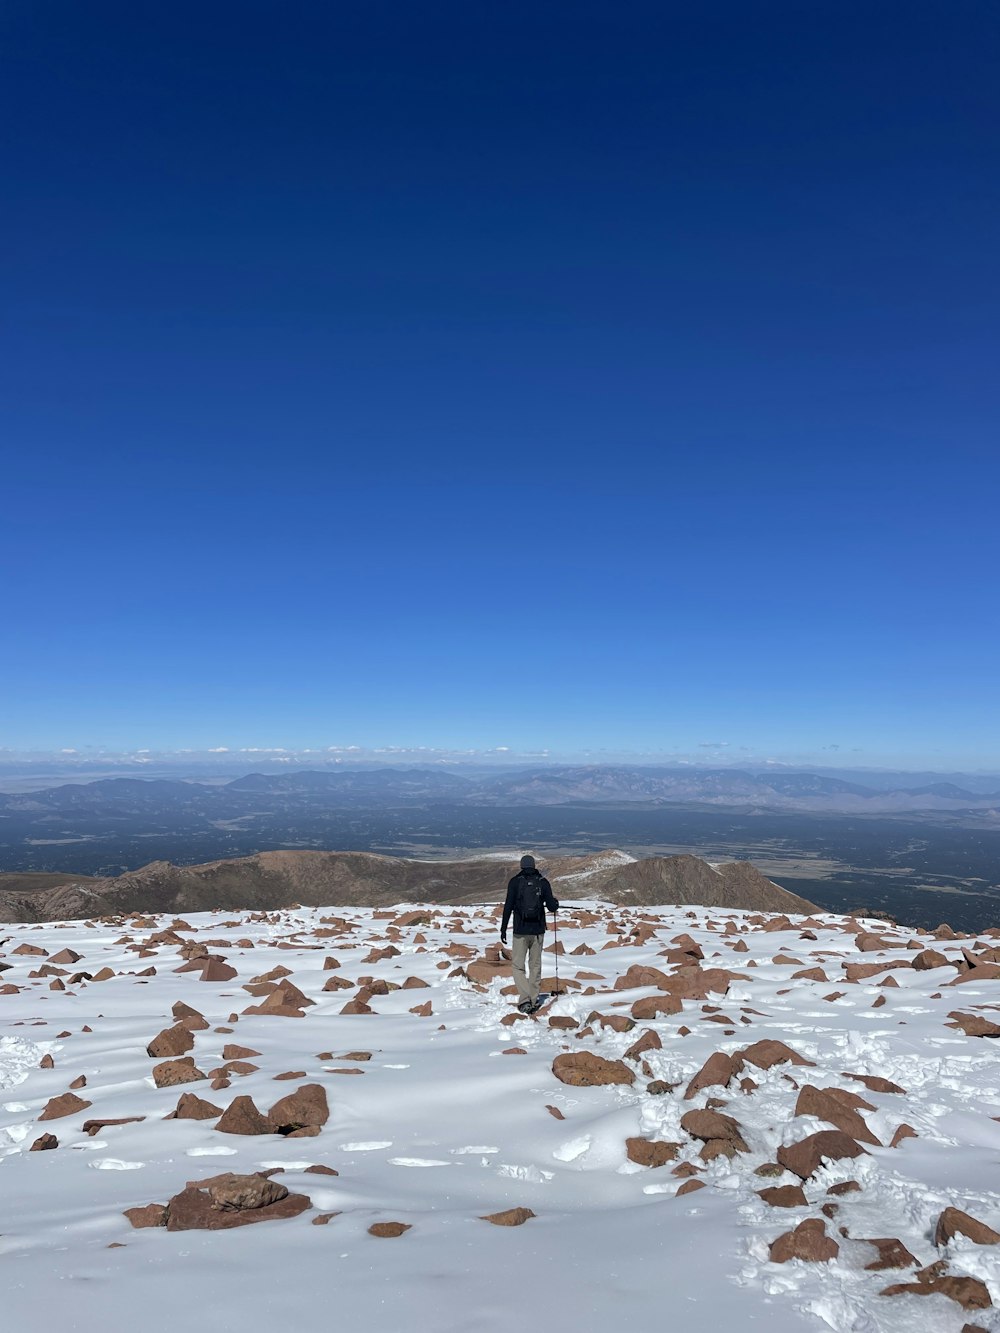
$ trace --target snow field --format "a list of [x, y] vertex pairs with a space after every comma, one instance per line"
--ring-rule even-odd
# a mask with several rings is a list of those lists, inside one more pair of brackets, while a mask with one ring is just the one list
[[[579, 1333], [616, 1328], [817, 1330], [958, 1333], [966, 1322], [1000, 1331], [994, 1310], [965, 1311], [944, 1296], [879, 1296], [907, 1271], [866, 1272], [875, 1251], [857, 1237], [897, 1237], [924, 1266], [944, 1256], [1000, 1299], [1000, 1249], [958, 1238], [940, 1253], [931, 1240], [937, 1216], [951, 1204], [1000, 1230], [1000, 1096], [994, 1043], [945, 1026], [950, 1011], [1000, 1004], [1000, 980], [952, 984], [954, 969], [901, 969], [857, 983], [844, 983], [842, 964], [910, 959], [913, 949], [859, 952], [841, 917], [817, 916], [806, 941], [798, 918], [787, 931], [763, 931], [764, 917], [705, 908], [620, 908], [588, 902], [561, 914], [559, 937], [568, 951], [586, 943], [594, 954], [559, 958], [562, 979], [582, 970], [602, 975], [559, 997], [536, 1019], [501, 1025], [515, 1003], [499, 980], [477, 990], [442, 949], [455, 942], [481, 949], [497, 938], [490, 908], [433, 909], [432, 924], [396, 929], [385, 913], [346, 908], [188, 917], [183, 939], [202, 939], [239, 973], [227, 983], [200, 982], [169, 944], [142, 960], [129, 948], [172, 920], [9, 927], [0, 984], [20, 988], [0, 997], [0, 1266], [10, 1327], [37, 1327], [42, 1302], [78, 1333], [115, 1328], [229, 1330], [276, 1318], [309, 1331], [341, 1323], [368, 1330], [507, 1330], [512, 1320], [550, 1321]], [[797, 1093], [798, 1084], [850, 1089], [874, 1105], [864, 1122], [885, 1145], [904, 1121], [919, 1136], [822, 1169], [805, 1185], [808, 1208], [770, 1208], [755, 1191], [794, 1178], [762, 1179], [753, 1172], [779, 1149], [829, 1124], [792, 1114]], [[310, 1196], [312, 1213], [228, 1232], [132, 1230], [122, 1210], [168, 1199], [191, 1181], [219, 1172], [273, 1169], [288, 1189]], [[633, 963], [674, 971], [660, 953], [682, 932], [702, 946], [704, 965], [739, 973], [727, 991], [621, 1033], [598, 1027], [588, 1038], [548, 1027], [548, 1017], [622, 1013], [653, 988], [610, 993], [615, 981]], [[163, 1120], [186, 1091], [222, 1106], [244, 1093], [263, 1111], [304, 1081], [324, 1085], [332, 1115], [315, 1139], [221, 1134], [211, 1121]], [[145, 1046], [172, 1018], [175, 1001], [189, 1003], [209, 1020], [191, 1052], [200, 1071], [220, 1066], [226, 1042], [252, 1047], [257, 1070], [214, 1092], [206, 1080], [157, 1090]], [[651, 1096], [644, 1073], [630, 1086], [573, 1087], [554, 1078], [551, 1061], [564, 1050], [586, 1049], [616, 1061], [648, 1027], [664, 1045], [643, 1055], [652, 1077], [679, 1086]], [[785, 1042], [817, 1066], [750, 1069], [757, 1090], [712, 1087], [685, 1101], [686, 1084], [715, 1050], [732, 1053], [767, 1037]], [[829, 1186], [851, 1178], [862, 1186], [825, 1225], [842, 1250], [830, 1263], [770, 1262], [769, 1242], [820, 1210]], [[750, 1153], [703, 1163], [680, 1117], [716, 1096], [739, 1124]], [[279, 964], [314, 1003], [303, 1019], [240, 1014], [254, 1000], [241, 986]], [[679, 1197], [671, 1166], [649, 1169], [626, 1159], [626, 1138], [676, 1141], [706, 1187]], [[14, 953], [25, 942], [53, 954], [67, 947], [83, 955], [68, 971], [113, 968], [113, 978], [51, 991], [48, 978], [30, 977], [47, 958]], [[423, 979], [429, 987], [373, 996], [371, 1016], [339, 1013], [354, 991], [323, 992], [329, 978]], [[82, 1073], [87, 1110], [39, 1123], [40, 1111]], [[481, 1215], [521, 1205], [537, 1215], [519, 1228], [490, 1227]], [[887, 1077], [906, 1095], [870, 1093], [843, 1071]], [[379, 1219], [407, 1222], [412, 1230], [388, 1244], [366, 1234]], [[84, 1135], [85, 1119], [138, 1116], [146, 1119]], [[866, 922], [892, 944], [908, 942], [913, 932]], [[656, 935], [637, 946], [626, 933], [648, 917]], [[322, 917], [335, 917], [354, 929], [320, 937]], [[824, 965], [828, 982], [792, 978], [793, 971]], [[58, 1150], [27, 1151], [44, 1131], [58, 1136]], [[367, 951], [392, 942], [399, 954], [365, 963]], [[337, 1177], [305, 1173], [314, 1162], [335, 1168]], [[337, 1213], [326, 1227], [309, 1225], [317, 1211]], [[959, 944], [922, 941], [958, 958]], [[301, 1080], [275, 1081], [285, 1071], [304, 1071]], [[430, 999], [431, 1017], [409, 1012]]]

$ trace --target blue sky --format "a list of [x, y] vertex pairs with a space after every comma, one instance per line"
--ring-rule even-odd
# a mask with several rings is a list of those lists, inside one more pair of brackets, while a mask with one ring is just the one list
[[0, 648], [0, 745], [15, 749], [345, 745], [688, 752], [715, 741], [756, 757], [851, 756], [851, 763], [1000, 766], [997, 692], [998, 274], [999, 11], [993, 3], [553, 3], [177, 4], [158, 10], [99, 2], [8, 6], [3, 17], [3, 251], [0, 297], [4, 602]]

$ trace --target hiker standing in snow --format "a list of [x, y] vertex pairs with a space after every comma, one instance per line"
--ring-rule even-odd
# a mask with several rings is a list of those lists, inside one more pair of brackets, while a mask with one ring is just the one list
[[513, 975], [520, 1000], [518, 1008], [522, 1013], [531, 1013], [540, 1007], [539, 994], [541, 967], [542, 939], [546, 929], [545, 910], [556, 912], [559, 907], [547, 879], [537, 870], [533, 856], [521, 856], [519, 873], [509, 881], [500, 930], [501, 942], [506, 946], [508, 923], [514, 914]]

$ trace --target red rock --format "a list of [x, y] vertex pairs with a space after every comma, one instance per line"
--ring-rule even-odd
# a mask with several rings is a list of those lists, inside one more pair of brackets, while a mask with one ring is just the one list
[[906, 1095], [906, 1090], [887, 1079], [877, 1076], [866, 1075], [844, 1072], [841, 1076], [860, 1082], [870, 1090], [877, 1093]]
[[146, 1116], [129, 1117], [110, 1119], [103, 1118], [85, 1120], [81, 1130], [91, 1138], [109, 1127], [115, 1127], [126, 1124], [143, 1122]]
[[86, 1086], [87, 1082], [86, 1076], [81, 1074], [70, 1082], [69, 1087], [72, 1090], [77, 1090]]
[[237, 1096], [223, 1114], [215, 1128], [218, 1132], [245, 1135], [259, 1135], [273, 1132], [269, 1122], [259, 1111], [250, 1096]]
[[743, 1061], [765, 1070], [782, 1063], [790, 1063], [800, 1066], [814, 1067], [814, 1062], [808, 1060], [781, 1041], [766, 1039], [752, 1044], [738, 1053]]
[[820, 1089], [810, 1084], [804, 1084], [800, 1090], [793, 1114], [797, 1116], [808, 1115], [827, 1122], [859, 1142], [865, 1142], [875, 1146], [882, 1146], [879, 1139], [871, 1132], [861, 1115], [840, 1097], [837, 1089]]
[[194, 1039], [187, 1027], [179, 1023], [174, 1026], [159, 1033], [147, 1046], [147, 1053], [150, 1057], [160, 1059], [172, 1058], [183, 1055], [194, 1048]]
[[319, 1164], [310, 1166], [305, 1169], [305, 1173], [316, 1174], [330, 1176], [338, 1176], [339, 1174], [336, 1170], [326, 1165]]
[[949, 959], [940, 952], [929, 949], [925, 949], [916, 955], [911, 961], [911, 966], [917, 970], [930, 970], [949, 965]]
[[891, 1148], [895, 1148], [906, 1139], [918, 1137], [917, 1131], [910, 1125], [903, 1123], [897, 1128], [889, 1145]]
[[[562, 1015], [555, 1015], [548, 1018], [548, 1027], [558, 1030], [572, 1030], [579, 1026], [578, 1020], [570, 1016]], [[518, 1014], [508, 1016], [514, 1018], [527, 1017], [524, 1015]]]
[[665, 1141], [651, 1141], [641, 1137], [626, 1138], [626, 1155], [629, 1160], [640, 1165], [652, 1168], [656, 1168], [676, 1159], [681, 1144]]
[[49, 1053], [45, 1053], [39, 1063], [39, 1068], [49, 1070], [53, 1069], [55, 1066], [54, 1057]]
[[[227, 1043], [223, 1049], [222, 1055], [224, 1061], [235, 1061], [246, 1060], [260, 1056], [260, 1052], [251, 1048], [234, 1044]], [[332, 1058], [332, 1056], [325, 1056], [320, 1058]]]
[[206, 1079], [206, 1075], [195, 1066], [193, 1057], [184, 1057], [177, 1059], [165, 1061], [153, 1067], [152, 1074], [157, 1089]]
[[788, 1207], [807, 1206], [807, 1199], [800, 1185], [786, 1185], [766, 1188], [755, 1192], [763, 1201], [773, 1207]]
[[706, 1087], [715, 1086], [727, 1086], [734, 1075], [739, 1069], [739, 1060], [721, 1051], [715, 1051], [691, 1080], [684, 1094], [684, 1100], [690, 1100]]
[[339, 1012], [344, 1015], [352, 1015], [371, 1014], [375, 1012], [370, 1006], [358, 1000], [351, 1000], [346, 1003]]
[[653, 986], [663, 989], [669, 989], [671, 978], [661, 970], [653, 967], [633, 964], [624, 975], [618, 977], [614, 984], [615, 991]]
[[706, 1187], [704, 1181], [692, 1178], [684, 1181], [679, 1187], [676, 1193], [675, 1198]]
[[179, 1098], [176, 1108], [171, 1118], [178, 1119], [204, 1120], [217, 1118], [223, 1114], [223, 1109], [193, 1094], [183, 1093]]
[[865, 1271], [880, 1271], [917, 1266], [918, 1261], [897, 1238], [862, 1238], [857, 1240], [875, 1247], [877, 1255], [873, 1261], [865, 1265]]
[[433, 1011], [431, 1000], [424, 1003], [413, 1007], [408, 1011], [417, 1016], [425, 1017], [432, 1016]]
[[707, 1146], [713, 1143], [721, 1146], [713, 1148], [707, 1155], [703, 1149], [702, 1156], [707, 1160], [721, 1154], [731, 1156], [738, 1152], [748, 1152], [749, 1148], [741, 1136], [739, 1124], [736, 1120], [715, 1110], [705, 1109], [686, 1111], [680, 1122], [681, 1128], [695, 1138], [703, 1141]]
[[295, 1217], [312, 1205], [307, 1196], [290, 1194], [285, 1187], [258, 1175], [238, 1175], [229, 1173], [203, 1182], [191, 1182], [186, 1189], [171, 1199], [166, 1210], [166, 1226], [169, 1231], [196, 1229], [218, 1230], [265, 1221]]
[[56, 954], [51, 956], [49, 960], [51, 964], [64, 965], [76, 964], [83, 956], [68, 948], [64, 948]]
[[898, 1283], [884, 1289], [879, 1293], [884, 1296], [903, 1295], [914, 1295], [925, 1296], [938, 1294], [946, 1296], [955, 1301], [965, 1309], [984, 1309], [993, 1305], [988, 1290], [984, 1283], [977, 1279], [966, 1276], [944, 1275], [921, 1281], [918, 1274], [918, 1281], [911, 1283]]
[[546, 1105], [546, 1109], [552, 1116], [558, 1120], [565, 1120], [565, 1116], [559, 1108], [553, 1105]]
[[659, 995], [643, 997], [632, 1004], [630, 1011], [632, 1019], [646, 1021], [652, 1020], [662, 1015], [670, 1015], [682, 1012], [683, 1006], [679, 997], [672, 994]]
[[84, 1100], [70, 1092], [68, 1092], [50, 1099], [38, 1117], [38, 1121], [47, 1121], [72, 1115], [84, 1110], [93, 1104], [89, 1101]]
[[595, 1086], [611, 1084], [633, 1084], [636, 1076], [622, 1061], [611, 1061], [589, 1052], [583, 1051], [556, 1056], [551, 1071], [561, 1082], [576, 1086]]
[[141, 1207], [135, 1207], [125, 1210], [124, 1215], [129, 1221], [133, 1228], [138, 1229], [166, 1226], [167, 1206], [161, 1204], [154, 1203]]
[[409, 1224], [393, 1221], [374, 1223], [368, 1229], [368, 1234], [381, 1238], [392, 1238], [400, 1236], [411, 1228]]
[[275, 1104], [268, 1114], [267, 1120], [272, 1132], [288, 1134], [306, 1127], [319, 1127], [327, 1122], [330, 1113], [325, 1089], [320, 1084], [305, 1084]]
[[[180, 1024], [192, 1032], [207, 1030], [210, 1026], [208, 1022], [200, 1012], [180, 1000], [172, 1005], [172, 1015]], [[154, 968], [149, 971], [155, 974]]]
[[637, 1060], [647, 1051], [662, 1048], [662, 1042], [658, 1034], [653, 1029], [647, 1029], [642, 1034], [624, 1053], [623, 1059]]
[[854, 1179], [838, 1183], [828, 1187], [827, 1194], [835, 1196], [842, 1196], [861, 1191], [861, 1185]]
[[992, 1038], [1000, 1037], [1000, 1026], [978, 1015], [965, 1014], [959, 1011], [951, 1011], [948, 1016], [955, 1021], [948, 1026], [958, 1026], [967, 1036]]
[[777, 1155], [778, 1163], [804, 1180], [812, 1176], [824, 1160], [834, 1161], [866, 1155], [866, 1151], [853, 1138], [838, 1129], [815, 1133], [796, 1143], [779, 1147]]
[[536, 1216], [532, 1210], [522, 1207], [516, 1207], [499, 1212], [482, 1216], [481, 1219], [500, 1226], [518, 1226]]
[[58, 1139], [53, 1135], [49, 1133], [45, 1133], [34, 1141], [29, 1150], [30, 1152], [50, 1150], [58, 1148]]
[[939, 1247], [948, 1244], [955, 1235], [963, 1235], [974, 1243], [982, 1245], [992, 1245], [1000, 1243], [1000, 1234], [984, 1223], [955, 1207], [948, 1207], [940, 1214], [935, 1229], [934, 1244]]
[[771, 1262], [782, 1263], [795, 1259], [812, 1262], [826, 1262], [836, 1257], [839, 1253], [839, 1246], [834, 1240], [826, 1235], [825, 1226], [822, 1220], [814, 1218], [803, 1221], [792, 1231], [780, 1236], [770, 1245], [769, 1255]]

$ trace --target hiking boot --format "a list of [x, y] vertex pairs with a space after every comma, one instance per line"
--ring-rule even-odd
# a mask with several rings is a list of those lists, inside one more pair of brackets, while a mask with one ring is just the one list
[[533, 1014], [542, 1008], [545, 1002], [542, 998], [538, 998], [531, 1003], [529, 1009], [526, 1011], [530, 1014]]
[[531, 1012], [533, 1007], [533, 1002], [529, 1000], [525, 1000], [520, 1002], [517, 1007], [520, 1012], [526, 1014]]

